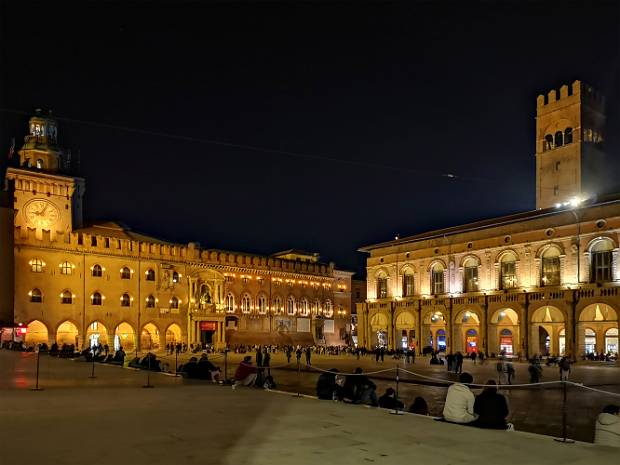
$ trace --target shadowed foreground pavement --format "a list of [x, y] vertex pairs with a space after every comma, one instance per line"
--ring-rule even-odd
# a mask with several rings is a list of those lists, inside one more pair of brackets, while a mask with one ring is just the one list
[[[436, 422], [428, 418], [409, 415], [393, 416], [387, 411], [246, 388], [233, 391], [228, 387], [206, 384], [187, 383], [177, 378], [154, 374], [155, 389], [143, 389], [144, 374], [116, 367], [97, 366], [98, 378], [74, 384], [48, 378], [44, 391], [34, 392], [8, 381], [15, 369], [19, 381], [20, 359], [10, 364], [16, 354], [2, 353], [0, 357], [1, 367], [0, 433], [2, 465], [25, 464], [270, 464], [356, 464], [372, 462], [387, 464], [421, 463], [425, 464], [482, 464], [486, 463], [519, 464], [617, 464], [618, 450], [580, 443], [569, 445], [556, 443], [549, 437], [517, 432], [488, 431]], [[62, 366], [67, 370], [83, 372], [87, 365], [61, 360], [48, 360], [46, 364]]]

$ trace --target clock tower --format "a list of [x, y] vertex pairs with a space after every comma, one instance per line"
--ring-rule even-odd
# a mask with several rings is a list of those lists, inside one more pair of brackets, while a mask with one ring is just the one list
[[28, 229], [34, 230], [37, 238], [42, 238], [44, 231], [48, 231], [53, 241], [58, 233], [67, 233], [82, 226], [83, 202], [85, 183], [83, 179], [68, 175], [71, 155], [57, 145], [57, 121], [49, 115], [43, 115], [41, 110], [37, 110], [35, 115], [29, 119], [29, 133], [25, 138], [24, 146], [19, 150], [19, 166], [7, 169], [6, 179], [14, 196], [15, 226], [21, 227], [22, 234], [26, 235]]

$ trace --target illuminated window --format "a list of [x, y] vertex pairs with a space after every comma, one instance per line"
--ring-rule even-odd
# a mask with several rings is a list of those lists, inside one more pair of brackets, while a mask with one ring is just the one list
[[121, 279], [130, 279], [131, 277], [131, 270], [127, 267], [123, 267], [121, 270]]
[[281, 297], [277, 296], [276, 296], [273, 301], [273, 312], [277, 314], [281, 314], [283, 310], [282, 299]]
[[249, 295], [245, 294], [242, 298], [241, 305], [241, 309], [242, 313], [246, 313], [244, 314], [250, 313], [251, 309], [251, 299]]
[[431, 270], [431, 292], [434, 294], [440, 294], [444, 293], [444, 269], [442, 265], [438, 263], [436, 263]]
[[91, 304], [99, 306], [102, 305], [102, 296], [99, 292], [95, 292], [91, 297]]
[[180, 276], [178, 272], [174, 271], [172, 274], [172, 282], [175, 283], [179, 283], [180, 281]]
[[44, 163], [42, 159], [37, 159], [36, 162], [36, 168], [39, 169], [43, 169], [44, 167]]
[[543, 255], [541, 262], [542, 267], [541, 274], [541, 286], [555, 286], [560, 285], [560, 253], [558, 249], [554, 247], [550, 247]]
[[377, 298], [382, 299], [384, 299], [388, 297], [388, 281], [387, 276], [382, 275], [382, 276], [377, 277]]
[[103, 271], [101, 266], [97, 264], [95, 264], [92, 268], [92, 273], [91, 273], [93, 277], [102, 277], [102, 275]]
[[152, 295], [148, 295], [146, 299], [146, 307], [149, 308], [154, 308], [155, 306], [155, 299]]
[[155, 281], [155, 271], [151, 269], [148, 269], [145, 274], [145, 277], [146, 281]]
[[257, 300], [258, 313], [261, 314], [265, 314], [267, 311], [267, 300], [265, 296], [264, 295], [260, 295]]
[[[64, 304], [72, 304], [73, 302], [73, 297], [72, 293], [68, 290], [64, 290], [61, 295], [61, 303]], [[100, 305], [100, 303], [98, 304], [94, 304], [93, 302], [93, 305]]]
[[612, 280], [612, 254], [613, 244], [608, 240], [600, 240], [594, 244], [594, 245], [591, 249], [591, 282], [608, 282]]
[[502, 257], [500, 267], [500, 289], [509, 289], [516, 288], [517, 286], [516, 261], [516, 257], [511, 253], [507, 253]]
[[130, 305], [131, 299], [129, 295], [130, 294], [124, 293], [121, 297], [121, 306], [125, 307], [129, 307]]
[[32, 272], [40, 273], [44, 271], [43, 270], [44, 265], [43, 261], [37, 258], [33, 259], [30, 263]]
[[402, 277], [402, 297], [409, 297], [414, 295], [414, 276], [411, 270], [406, 270]]
[[179, 307], [179, 302], [178, 298], [177, 298], [173, 296], [170, 301], [170, 308], [174, 309], [178, 309]]
[[330, 300], [326, 300], [324, 306], [324, 316], [327, 318], [331, 318], [333, 315], [333, 308], [332, 303]]
[[287, 300], [287, 314], [290, 315], [295, 315], [295, 301], [294, 297], [290, 296], [289, 296]]
[[232, 293], [228, 293], [225, 300], [226, 312], [230, 313], [234, 313], [235, 309], [234, 301], [234, 297]]
[[36, 288], [30, 292], [30, 302], [37, 303], [41, 303], [42, 301], [42, 294], [40, 290]]
[[299, 306], [299, 312], [301, 316], [308, 316], [309, 312], [309, 303], [307, 299], [303, 297], [300, 301]]
[[464, 262], [463, 271], [463, 288], [464, 292], [474, 292], [478, 291], [478, 261], [473, 258], [469, 258]]
[[66, 261], [61, 264], [60, 269], [62, 275], [72, 275], [73, 269], [73, 267], [71, 263], [67, 261]]

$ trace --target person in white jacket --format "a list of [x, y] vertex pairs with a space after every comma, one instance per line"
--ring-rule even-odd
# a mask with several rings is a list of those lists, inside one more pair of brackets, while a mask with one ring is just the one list
[[607, 405], [603, 410], [596, 420], [595, 431], [595, 438], [594, 443], [598, 445], [603, 445], [607, 446], [620, 447], [620, 407], [616, 405]]
[[473, 378], [471, 374], [464, 372], [459, 377], [459, 382], [454, 384], [449, 387], [443, 411], [443, 416], [446, 421], [465, 424], [476, 420], [477, 416], [474, 412], [474, 407], [475, 399], [474, 395], [467, 385], [473, 382]]

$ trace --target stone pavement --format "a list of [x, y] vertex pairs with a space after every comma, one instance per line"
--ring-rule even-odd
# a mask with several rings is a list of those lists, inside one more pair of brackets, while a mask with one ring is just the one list
[[154, 389], [142, 389], [145, 373], [116, 367], [97, 365], [95, 379], [89, 379], [88, 364], [42, 357], [42, 391], [29, 391], [32, 380], [32, 355], [0, 351], [0, 389], [3, 401], [0, 405], [0, 451], [2, 465], [57, 464], [148, 464], [297, 465], [322, 463], [343, 465], [366, 463], [399, 464], [418, 463], [429, 465], [499, 463], [503, 465], [522, 464], [617, 464], [618, 450], [581, 443], [560, 445], [549, 437], [519, 432], [488, 431], [436, 422], [429, 418], [410, 415], [392, 415], [388, 411], [247, 388], [236, 389], [205, 383], [190, 383], [179, 378], [157, 374], [153, 375]]

